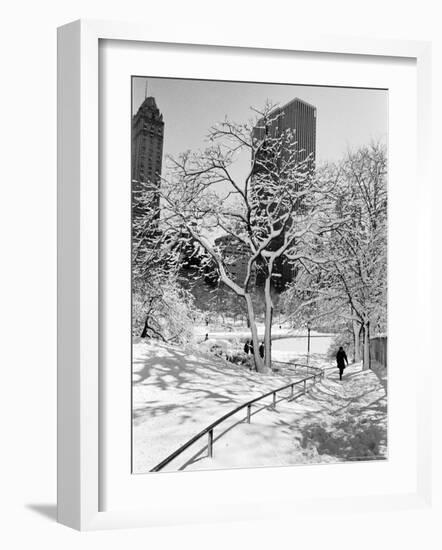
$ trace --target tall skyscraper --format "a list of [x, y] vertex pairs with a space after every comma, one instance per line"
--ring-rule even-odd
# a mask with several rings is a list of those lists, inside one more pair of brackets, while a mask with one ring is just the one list
[[[253, 129], [253, 138], [263, 140], [267, 135], [271, 138], [277, 138], [289, 129], [294, 132], [294, 139], [297, 143], [297, 162], [302, 163], [308, 159], [308, 161], [304, 166], [305, 171], [314, 168], [316, 157], [316, 108], [299, 98], [295, 98], [283, 106], [276, 108], [270, 113], [268, 124], [261, 118]], [[293, 266], [283, 258], [278, 258], [274, 265], [272, 282], [275, 290], [280, 291], [284, 290], [287, 284], [293, 280], [294, 276]], [[267, 151], [265, 145], [261, 152], [260, 160], [261, 165], [254, 169], [256, 174], [265, 169]], [[257, 277], [257, 285], [262, 285], [265, 277], [265, 271], [258, 268]], [[280, 246], [284, 238], [282, 234], [280, 242], [272, 243], [276, 248]], [[275, 162], [274, 158], [269, 158], [269, 163]], [[263, 191], [263, 200], [265, 200], [265, 191]]]
[[[132, 120], [132, 189], [133, 195], [141, 189], [143, 183], [153, 183], [159, 186], [162, 167], [162, 162], [164, 131], [164, 125], [163, 116], [158, 108], [154, 97], [146, 97]], [[136, 205], [134, 215], [138, 214]], [[159, 207], [159, 198], [156, 206]]]
[[262, 118], [257, 124], [253, 130], [253, 137], [257, 139], [262, 139], [267, 135], [274, 137], [278, 137], [284, 132], [289, 129], [293, 131], [298, 151], [298, 160], [301, 162], [309, 156], [314, 164], [316, 157], [316, 108], [308, 103], [298, 98], [295, 98], [286, 104], [271, 111], [269, 116], [270, 120], [266, 128]]

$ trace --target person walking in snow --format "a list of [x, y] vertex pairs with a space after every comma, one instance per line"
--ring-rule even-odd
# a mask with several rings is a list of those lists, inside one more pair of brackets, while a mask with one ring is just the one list
[[244, 345], [244, 353], [248, 355], [249, 355], [251, 350], [249, 340], [247, 339]]
[[260, 346], [259, 347], [259, 353], [262, 359], [263, 357], [264, 359], [264, 355], [265, 349], [264, 342], [261, 342]]
[[343, 372], [347, 364], [348, 367], [348, 359], [346, 354], [342, 346], [341, 346], [338, 351], [336, 355], [337, 366], [339, 370], [339, 379], [342, 380], [342, 378]]

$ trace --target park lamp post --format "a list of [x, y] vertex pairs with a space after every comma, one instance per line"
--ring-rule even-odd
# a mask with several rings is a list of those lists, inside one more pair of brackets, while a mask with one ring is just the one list
[[306, 324], [308, 333], [307, 346], [307, 364], [309, 364], [310, 348], [310, 340], [311, 322], [309, 321], [308, 320]]

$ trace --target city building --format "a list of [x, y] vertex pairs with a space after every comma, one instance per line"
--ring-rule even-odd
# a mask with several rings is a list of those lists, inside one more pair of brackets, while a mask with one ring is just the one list
[[253, 130], [253, 138], [262, 140], [266, 135], [277, 137], [285, 131], [289, 129], [294, 131], [295, 139], [297, 143], [298, 155], [298, 160], [302, 163], [308, 156], [314, 164], [316, 157], [316, 107], [298, 98], [295, 98], [286, 104], [271, 111], [268, 124], [266, 125], [264, 120], [260, 119]]
[[[135, 193], [141, 189], [144, 183], [154, 183], [159, 186], [162, 168], [162, 163], [164, 132], [164, 125], [163, 116], [158, 108], [154, 97], [146, 97], [132, 120], [132, 188], [133, 198], [135, 198]], [[139, 213], [138, 207], [134, 203], [134, 217]], [[157, 213], [159, 217], [159, 198], [158, 196]]]

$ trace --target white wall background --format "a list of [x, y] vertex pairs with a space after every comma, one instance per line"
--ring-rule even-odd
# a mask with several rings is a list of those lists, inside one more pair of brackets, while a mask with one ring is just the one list
[[[55, 517], [56, 346], [56, 27], [79, 17], [154, 22], [166, 29], [185, 25], [190, 30], [203, 26], [210, 37], [211, 30], [253, 28], [267, 36], [270, 44], [277, 32], [293, 33], [300, 24], [313, 33], [357, 35], [392, 38], [434, 40], [433, 68], [434, 129], [441, 127], [442, 53], [441, 18], [438, 1], [392, 0], [308, 0], [303, 2], [276, 0], [226, 0], [217, 3], [200, 0], [150, 2], [146, 0], [82, 0], [61, 2], [17, 0], [2, 9], [1, 51], [0, 124], [1, 133], [0, 230], [1, 239], [0, 330], [0, 496], [1, 516], [0, 543], [3, 548], [95, 548], [99, 545], [114, 548], [137, 546], [150, 549], [167, 550], [174, 548], [194, 549], [302, 547], [311, 549], [322, 548], [440, 548], [442, 537], [437, 519], [441, 514], [441, 440], [439, 384], [433, 384], [436, 500], [432, 510], [363, 515], [344, 509], [340, 516], [294, 519], [292, 524], [272, 522], [196, 526], [79, 534], [55, 523], [51, 517]], [[441, 305], [441, 271], [440, 240], [442, 225], [439, 218], [434, 220], [434, 278], [435, 304]], [[438, 205], [442, 198], [440, 177], [434, 169], [434, 205]], [[440, 381], [440, 346], [435, 339], [434, 350], [435, 377]], [[436, 167], [441, 147], [440, 135], [434, 130], [433, 151]], [[434, 314], [434, 331], [440, 327], [439, 315]], [[279, 26], [274, 30], [267, 22], [277, 20]]]

